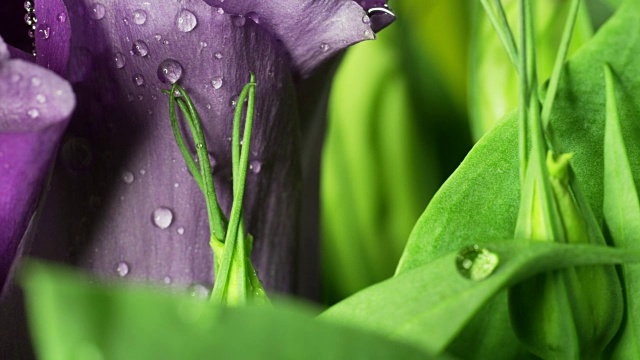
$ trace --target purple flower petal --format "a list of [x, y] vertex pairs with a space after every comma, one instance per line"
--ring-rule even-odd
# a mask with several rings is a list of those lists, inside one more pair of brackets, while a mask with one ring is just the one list
[[24, 51], [14, 47], [10, 45], [7, 45], [9, 53], [11, 58], [16, 58], [28, 61], [30, 62], [34, 62], [34, 57], [30, 54]]
[[62, 0], [45, 0], [47, 1], [35, 0], [35, 11], [38, 21], [36, 25], [35, 35], [35, 39], [37, 54], [37, 63], [52, 70], [62, 76], [66, 75], [66, 70], [69, 57], [71, 30], [71, 26], [68, 20], [68, 12]]
[[50, 71], [23, 60], [7, 60], [8, 49], [0, 39], [0, 289], [3, 289], [7, 275], [15, 258], [18, 247], [33, 213], [42, 189], [43, 182], [60, 137], [75, 105], [75, 97], [68, 83]]
[[49, 196], [41, 220], [40, 232], [33, 245], [33, 254], [77, 264], [105, 276], [150, 281], [179, 288], [200, 284], [210, 288], [213, 278], [209, 235], [204, 198], [188, 171], [173, 138], [168, 111], [168, 97], [160, 92], [176, 80], [186, 87], [202, 117], [212, 158], [217, 191], [224, 209], [229, 211], [231, 203], [231, 130], [235, 99], [253, 71], [257, 76], [256, 114], [245, 205], [248, 229], [255, 237], [253, 256], [259, 275], [269, 290], [292, 291], [294, 282], [300, 173], [298, 153], [299, 135], [294, 89], [287, 56], [270, 32], [250, 21], [239, 27], [230, 15], [220, 14], [202, 2], [100, 1], [70, 1], [65, 1], [72, 30], [69, 75], [78, 96], [78, 107], [63, 141]]
[[232, 1], [216, 0], [204, 0], [209, 4], [220, 9], [227, 13], [243, 17], [237, 21], [241, 23], [245, 19], [253, 20], [274, 34], [281, 41], [291, 56], [294, 68], [304, 77], [308, 76], [313, 69], [339, 51], [357, 42], [374, 39], [375, 35], [367, 16], [363, 9], [355, 1], [339, 0], [326, 0], [322, 1], [310, 0], [293, 1], [287, 0], [236, 0]]

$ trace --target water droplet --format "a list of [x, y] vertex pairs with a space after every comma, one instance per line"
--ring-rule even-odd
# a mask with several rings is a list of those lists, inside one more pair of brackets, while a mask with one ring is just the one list
[[152, 214], [152, 221], [154, 225], [161, 229], [165, 229], [169, 227], [173, 220], [173, 212], [169, 208], [161, 206], [154, 210]]
[[37, 87], [41, 86], [42, 82], [40, 78], [36, 77], [32, 77], [31, 80], [31, 85], [35, 87]]
[[142, 169], [139, 171], [140, 175], [145, 175], [146, 174], [146, 170], [144, 169]]
[[169, 41], [168, 40], [164, 40], [163, 43], [164, 45], [168, 45], [169, 43]]
[[160, 81], [166, 84], [173, 84], [181, 78], [183, 69], [181, 64], [177, 61], [172, 59], [164, 59], [160, 64], [157, 71], [157, 75]]
[[237, 103], [237, 97], [233, 97], [231, 98], [229, 103], [232, 108], [236, 107]]
[[179, 30], [183, 32], [190, 32], [196, 27], [197, 23], [197, 19], [195, 15], [191, 12], [187, 10], [183, 9], [178, 14], [176, 20], [176, 24]]
[[19, 74], [15, 73], [11, 75], [10, 79], [11, 83], [18, 83], [22, 78], [23, 77]]
[[370, 24], [371, 22], [371, 21], [368, 15], [364, 15], [362, 18], [362, 22], [365, 24]]
[[119, 52], [117, 52], [113, 54], [112, 60], [114, 65], [117, 69], [121, 69], [125, 66], [126, 62], [126, 60], [123, 54]]
[[28, 36], [33, 39], [34, 37], [35, 39], [35, 31], [33, 29], [29, 29], [28, 32]]
[[32, 11], [33, 9], [33, 4], [31, 3], [32, 2], [27, 0], [23, 3], [24, 9], [28, 11]]
[[244, 26], [246, 21], [245, 17], [240, 15], [241, 16], [232, 16], [231, 19], [234, 26], [238, 27], [242, 27]]
[[208, 103], [204, 106], [209, 110], [212, 108], [212, 105]]
[[214, 89], [216, 89], [216, 90], [221, 88], [223, 84], [223, 77], [214, 77], [211, 82]]
[[127, 170], [125, 170], [121, 172], [121, 178], [124, 183], [129, 184], [133, 183], [134, 179], [134, 174]]
[[497, 254], [493, 253], [488, 250], [477, 245], [473, 245], [460, 251], [456, 258], [456, 263], [457, 269], [462, 276], [469, 279], [478, 281], [486, 278], [492, 274], [499, 264], [499, 258]]
[[371, 31], [369, 30], [365, 30], [364, 32], [364, 36], [367, 37], [371, 37]]
[[320, 44], [320, 49], [324, 52], [328, 51], [330, 47], [329, 44], [323, 43]]
[[105, 6], [100, 3], [93, 3], [89, 8], [89, 17], [90, 17], [95, 20], [100, 20], [104, 18], [105, 14]]
[[254, 23], [259, 24], [260, 22], [259, 15], [257, 13], [253, 12], [249, 12], [247, 15], [247, 19], [248, 18], [254, 22]]
[[132, 78], [132, 81], [138, 86], [142, 86], [144, 83], [144, 79], [143, 75], [139, 74], [134, 74]]
[[66, 22], [67, 17], [65, 13], [59, 13], [57, 16], [57, 18], [58, 22], [62, 23]]
[[177, 229], [177, 233], [180, 235], [183, 235], [185, 231], [184, 227], [180, 227]]
[[38, 117], [39, 116], [39, 112], [36, 108], [32, 108], [27, 111], [27, 115], [32, 119], [34, 119]]
[[174, 188], [178, 188], [180, 186], [179, 183], [175, 182], [177, 183], [174, 183]]
[[209, 289], [203, 285], [201, 284], [195, 283], [197, 284], [192, 284], [188, 289], [188, 294], [192, 297], [203, 300], [205, 300], [209, 298]]
[[144, 10], [138, 9], [133, 12], [133, 22], [138, 25], [142, 25], [146, 22], [147, 16], [146, 12]]
[[172, 280], [170, 276], [165, 276], [163, 279], [163, 283], [167, 285], [171, 284]]
[[215, 54], [214, 52], [214, 57], [219, 60], [220, 59], [223, 57], [222, 53], [218, 52], [216, 52]]
[[222, 15], [225, 13], [223, 8], [219, 7], [218, 8], [214, 8], [217, 13], [217, 14]]
[[43, 24], [38, 24], [36, 28], [36, 35], [40, 38], [44, 40], [48, 40], [50, 36], [51, 33], [50, 28], [46, 23], [41, 23]]
[[160, 41], [162, 38], [162, 36], [160, 34], [156, 34], [155, 36], [154, 34], [154, 38], [156, 41]]
[[36, 99], [38, 103], [43, 104], [46, 102], [46, 98], [45, 95], [41, 94], [37, 94], [39, 95], [36, 95]]
[[141, 94], [140, 93], [137, 97], [139, 101], [140, 101], [144, 100], [144, 96]]
[[249, 167], [252, 172], [256, 174], [260, 173], [262, 165], [262, 163], [261, 162], [257, 160], [254, 160], [250, 162]]
[[126, 262], [122, 261], [118, 263], [116, 269], [117, 273], [120, 277], [124, 277], [128, 275], [129, 271], [129, 266]]
[[134, 54], [142, 57], [147, 56], [147, 55], [149, 51], [147, 44], [143, 41], [141, 40], [137, 40], [133, 42], [132, 50]]

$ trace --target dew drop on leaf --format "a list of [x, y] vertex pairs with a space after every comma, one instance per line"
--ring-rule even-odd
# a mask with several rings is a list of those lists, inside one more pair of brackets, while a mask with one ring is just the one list
[[456, 257], [456, 266], [459, 273], [464, 277], [472, 280], [479, 281], [488, 277], [492, 274], [499, 264], [499, 259], [498, 255], [478, 245], [472, 245], [461, 250]]

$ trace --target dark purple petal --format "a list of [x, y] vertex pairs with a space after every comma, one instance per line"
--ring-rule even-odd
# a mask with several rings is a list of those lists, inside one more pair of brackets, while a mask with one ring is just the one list
[[37, 54], [37, 63], [52, 70], [62, 76], [66, 74], [70, 48], [71, 26], [68, 20], [68, 13], [62, 0], [35, 0], [35, 12], [38, 20], [35, 31], [35, 39]]
[[173, 138], [168, 112], [168, 97], [159, 91], [170, 88], [171, 81], [178, 80], [192, 96], [203, 121], [212, 158], [217, 191], [224, 209], [228, 211], [231, 204], [231, 126], [235, 100], [253, 70], [257, 77], [256, 114], [245, 205], [248, 229], [255, 237], [253, 260], [268, 290], [291, 291], [295, 282], [294, 259], [297, 244], [299, 183], [299, 132], [294, 90], [287, 56], [272, 34], [251, 21], [239, 26], [230, 15], [220, 14], [203, 2], [95, 1], [65, 1], [72, 30], [71, 54], [68, 75], [78, 95], [78, 107], [63, 141], [38, 235], [33, 246], [33, 254], [77, 264], [105, 276], [155, 282], [180, 289], [194, 284], [213, 285], [212, 258], [204, 198], [188, 171]]
[[385, 6], [380, 6], [372, 7], [367, 9], [367, 13], [370, 19], [371, 26], [374, 31], [378, 32], [388, 26], [396, 20], [396, 16], [388, 6], [384, 5]]
[[0, 39], [0, 60], [0, 80], [0, 289], [4, 288], [5, 280], [15, 258], [18, 247], [33, 213], [42, 189], [43, 182], [60, 137], [75, 105], [75, 97], [68, 83], [50, 71], [23, 60], [6, 60], [8, 51]]
[[14, 47], [10, 45], [8, 45], [8, 49], [11, 58], [16, 58], [32, 62], [36, 61], [35, 60], [32, 54], [26, 52]]
[[204, 0], [209, 4], [230, 14], [242, 16], [238, 23], [248, 19], [252, 19], [271, 32], [281, 41], [291, 56], [294, 67], [298, 73], [305, 77], [319, 64], [339, 51], [357, 42], [374, 39], [375, 35], [368, 18], [362, 7], [352, 0], [302, 0], [298, 1], [284, 0]]

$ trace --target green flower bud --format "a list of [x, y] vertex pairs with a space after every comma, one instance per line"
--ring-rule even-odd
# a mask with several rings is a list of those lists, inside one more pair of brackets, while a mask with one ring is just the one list
[[[522, 343], [533, 353], [545, 359], [581, 359], [600, 358], [604, 349], [616, 333], [621, 323], [623, 312], [623, 299], [619, 280], [613, 266], [587, 266], [566, 269], [540, 275], [526, 281], [509, 290], [509, 302], [512, 326]], [[568, 163], [573, 154], [562, 154], [556, 157], [549, 153], [547, 159], [548, 179], [552, 195], [550, 204], [557, 212], [561, 229], [554, 241], [570, 243], [587, 243], [607, 246], [599, 229], [589, 221], [590, 210], [581, 207], [571, 186], [571, 174]], [[547, 229], [531, 229], [531, 233], [553, 233]], [[543, 221], [533, 219], [530, 223], [533, 227], [544, 225]], [[531, 211], [531, 215], [536, 216], [536, 212]]]

